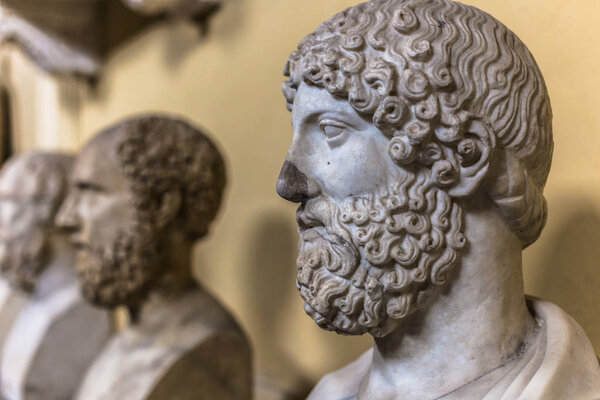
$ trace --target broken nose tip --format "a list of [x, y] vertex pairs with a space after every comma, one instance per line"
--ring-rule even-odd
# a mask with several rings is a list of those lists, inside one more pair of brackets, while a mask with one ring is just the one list
[[277, 193], [283, 198], [289, 201], [296, 203], [305, 202], [308, 198], [308, 188], [307, 179], [305, 175], [297, 169], [295, 165], [287, 161], [286, 161], [283, 166], [277, 182], [276, 189]]

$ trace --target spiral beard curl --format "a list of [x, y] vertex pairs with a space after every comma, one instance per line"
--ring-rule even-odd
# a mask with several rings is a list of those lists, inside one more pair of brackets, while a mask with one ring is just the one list
[[40, 275], [43, 271], [48, 259], [49, 246], [46, 234], [42, 229], [35, 229], [22, 234], [10, 236], [3, 239], [2, 245], [3, 249], [0, 253], [0, 270], [11, 286], [27, 293], [33, 293]]
[[84, 297], [92, 303], [105, 308], [115, 308], [119, 306], [136, 307], [144, 300], [160, 276], [160, 264], [154, 235], [146, 229], [139, 227], [133, 230], [123, 231], [117, 234], [112, 242], [107, 245], [95, 247], [79, 259], [77, 271], [79, 276]]
[[466, 245], [462, 224], [462, 211], [447, 193], [433, 185], [425, 175], [406, 172], [384, 191], [347, 199], [341, 207], [325, 196], [310, 200], [298, 210], [299, 244], [297, 287], [305, 303], [305, 310], [321, 328], [348, 335], [360, 335], [368, 333], [376, 337], [384, 336], [394, 329], [396, 322], [414, 313], [425, 300], [432, 288], [442, 286], [448, 281], [449, 274], [458, 264], [461, 251]]

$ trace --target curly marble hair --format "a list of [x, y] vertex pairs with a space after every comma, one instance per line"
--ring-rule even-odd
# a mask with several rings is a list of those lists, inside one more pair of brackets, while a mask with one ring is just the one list
[[204, 237], [208, 232], [210, 224], [217, 215], [226, 181], [224, 160], [213, 142], [199, 130], [184, 121], [160, 116], [146, 116], [128, 120], [119, 125], [118, 129], [124, 132], [117, 148], [117, 154], [123, 172], [132, 188], [136, 212], [145, 220], [152, 219], [160, 206], [163, 195], [171, 191], [179, 191], [182, 199], [178, 217], [190, 239], [194, 241]]
[[494, 18], [478, 9], [448, 0], [375, 0], [350, 8], [334, 16], [303, 40], [289, 58], [284, 73], [290, 79], [282, 86], [290, 111], [301, 82], [324, 88], [336, 97], [345, 98], [358, 113], [371, 118], [373, 122], [390, 140], [389, 154], [397, 164], [428, 168], [444, 177], [444, 171], [453, 167], [443, 158], [444, 150], [449, 150], [463, 162], [475, 162], [481, 155], [476, 143], [464, 135], [465, 115], [481, 118], [492, 128], [496, 143], [514, 158], [515, 162], [506, 162], [511, 168], [507, 173], [513, 182], [508, 190], [488, 190], [488, 194], [500, 213], [526, 246], [537, 240], [545, 224], [547, 208], [543, 190], [550, 168], [553, 148], [552, 133], [552, 112], [544, 79], [532, 55], [516, 35]]

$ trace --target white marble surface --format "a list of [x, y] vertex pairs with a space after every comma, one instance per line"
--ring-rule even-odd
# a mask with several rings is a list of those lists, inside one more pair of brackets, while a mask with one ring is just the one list
[[[73, 271], [55, 271], [49, 270], [40, 279], [38, 293], [34, 294], [26, 307], [20, 312], [9, 333], [4, 346], [1, 363], [1, 390], [5, 400], [60, 400], [69, 399], [82, 378], [83, 374], [106, 342], [111, 332], [111, 323], [109, 315], [104, 311], [93, 307], [83, 300], [74, 276], [53, 280], [59, 275], [73, 275]], [[54, 281], [51, 290], [44, 293], [44, 280]]]
[[[580, 326], [562, 310], [554, 304], [531, 298], [528, 304], [537, 321], [538, 329], [535, 339], [517, 359], [510, 360], [500, 367], [483, 375], [473, 382], [448, 395], [436, 399], [443, 400], [518, 400], [540, 399], [567, 400], [571, 399], [586, 400], [595, 400], [600, 398], [600, 365], [594, 353], [593, 348]], [[359, 387], [371, 367], [373, 354], [371, 349], [349, 366], [325, 376], [310, 394], [308, 400], [345, 400], [358, 399]]]
[[0, 279], [0, 357], [5, 340], [19, 313], [26, 305], [29, 299], [22, 293], [12, 289], [4, 279]]

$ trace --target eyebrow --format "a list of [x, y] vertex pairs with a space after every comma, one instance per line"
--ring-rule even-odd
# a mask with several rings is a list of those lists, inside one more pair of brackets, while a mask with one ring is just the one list
[[321, 116], [328, 117], [330, 114], [332, 119], [339, 119], [352, 128], [357, 130], [357, 127], [353, 120], [356, 116], [348, 113], [342, 110], [319, 109], [310, 112], [304, 117], [299, 120], [300, 124], [312, 123], [316, 123]]

